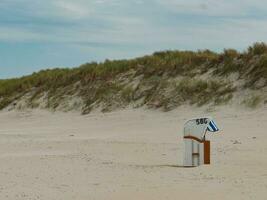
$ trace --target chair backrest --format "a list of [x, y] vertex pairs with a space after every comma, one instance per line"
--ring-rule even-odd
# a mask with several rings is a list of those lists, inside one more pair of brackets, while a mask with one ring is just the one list
[[211, 117], [205, 117], [201, 118], [198, 118], [192, 119], [186, 122], [184, 126], [184, 137], [189, 137], [195, 138], [202, 141], [204, 140], [206, 132], [208, 131], [212, 132], [216, 132], [219, 130], [216, 124], [212, 119]]

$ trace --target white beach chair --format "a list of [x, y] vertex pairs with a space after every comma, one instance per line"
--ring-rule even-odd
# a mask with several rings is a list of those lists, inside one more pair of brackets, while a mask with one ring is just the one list
[[204, 118], [200, 118], [192, 119], [186, 122], [184, 126], [184, 137], [185, 147], [184, 162], [184, 166], [188, 166], [189, 167], [194, 166], [198, 166], [204, 164], [210, 164], [210, 141], [206, 140], [205, 137], [207, 131], [213, 132], [217, 132], [219, 130], [215, 122], [213, 121], [211, 117], [202, 117]]

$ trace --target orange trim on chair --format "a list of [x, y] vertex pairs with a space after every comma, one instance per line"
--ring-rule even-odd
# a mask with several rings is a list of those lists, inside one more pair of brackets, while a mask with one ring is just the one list
[[201, 143], [205, 142], [204, 141], [199, 139], [199, 138], [192, 136], [184, 136], [184, 139], [190, 139], [195, 140]]
[[210, 164], [210, 141], [204, 141], [204, 164]]

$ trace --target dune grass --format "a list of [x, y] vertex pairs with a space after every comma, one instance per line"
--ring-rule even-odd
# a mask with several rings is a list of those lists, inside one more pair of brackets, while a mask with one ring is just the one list
[[251, 95], [251, 96], [245, 99], [244, 99], [242, 103], [247, 107], [252, 108], [252, 109], [258, 107], [259, 105], [262, 101], [262, 97], [258, 95]]
[[[261, 87], [265, 87], [267, 83], [267, 45], [264, 43], [256, 43], [242, 53], [232, 49], [225, 49], [221, 54], [207, 50], [204, 50], [195, 52], [191, 51], [166, 51], [156, 52], [152, 55], [129, 60], [107, 60], [101, 63], [92, 62], [84, 64], [79, 67], [70, 69], [64, 68], [58, 68], [50, 70], [44, 70], [24, 77], [12, 79], [0, 80], [0, 109], [4, 108], [15, 100], [32, 91], [33, 95], [30, 101], [40, 97], [44, 92], [48, 93], [49, 104], [48, 107], [56, 108], [60, 102], [61, 96], [78, 94], [84, 101], [84, 110], [89, 110], [96, 102], [101, 103], [108, 111], [108, 107], [117, 104], [128, 105], [132, 102], [143, 99], [142, 104], [146, 104], [157, 105], [154, 107], [166, 107], [166, 109], [174, 107], [186, 101], [200, 106], [204, 104], [213, 102], [215, 104], [227, 103], [233, 96], [235, 89], [226, 79], [232, 73], [237, 73], [239, 78], [245, 81], [244, 87], [254, 89]], [[137, 88], [132, 88], [129, 83], [137, 77], [142, 77]], [[205, 80], [196, 78], [210, 72], [213, 79]], [[180, 77], [183, 80], [178, 83], [174, 80]], [[154, 104], [150, 102], [158, 102]]]

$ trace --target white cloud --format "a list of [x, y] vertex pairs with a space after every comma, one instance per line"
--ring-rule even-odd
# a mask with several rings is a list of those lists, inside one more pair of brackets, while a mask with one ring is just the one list
[[39, 41], [43, 40], [46, 36], [41, 34], [24, 28], [8, 27], [0, 27], [0, 41], [17, 42], [37, 41]]
[[88, 17], [91, 11], [90, 10], [89, 5], [86, 5], [80, 4], [76, 2], [75, 3], [70, 1], [65, 1], [62, 0], [58, 1], [52, 1], [52, 3], [55, 7], [56, 11], [57, 14], [63, 16], [61, 17], [66, 17], [75, 19], [79, 19], [83, 18]]
[[247, 0], [156, 0], [158, 3], [171, 11], [183, 14], [193, 14], [209, 16], [244, 16], [248, 14], [251, 14], [251, 9], [255, 8], [258, 9], [267, 11], [267, 6], [266, 2], [259, 0], [253, 0], [255, 1]]
[[[241, 1], [241, 0], [177, 0], [150, 0], [151, 6], [156, 4], [161, 6], [151, 9], [155, 12], [148, 13], [129, 12], [133, 2], [117, 0], [97, 0], [93, 1], [81, 0], [72, 1], [68, 0], [54, 0], [40, 1], [26, 0], [28, 4], [19, 4], [20, 8], [17, 13], [9, 13], [14, 15], [19, 14], [30, 17], [28, 23], [31, 26], [25, 26], [22, 24], [0, 24], [0, 41], [36, 41], [50, 43], [70, 43], [79, 45], [84, 44], [130, 45], [151, 48], [158, 50], [162, 48], [208, 48], [235, 47], [240, 48], [248, 45], [256, 41], [267, 41], [266, 21], [263, 19], [256, 20], [247, 18], [235, 20], [228, 16], [245, 16], [253, 6], [259, 9], [263, 8], [264, 4], [259, 0], [255, 0], [255, 4], [248, 0]], [[193, 21], [186, 23], [178, 19], [181, 15], [187, 15], [194, 14], [207, 16], [205, 23], [198, 23], [197, 18]], [[161, 18], [161, 13], [164, 9], [180, 14], [174, 22], [156, 20]], [[0, 4], [0, 13], [3, 8], [7, 9], [8, 5], [17, 8], [15, 2], [22, 2], [18, 0], [10, 1], [3, 0]], [[142, 4], [146, 2], [142, 0], [138, 0], [133, 3], [138, 7], [134, 8], [146, 11]], [[49, 23], [55, 20], [66, 22], [55, 26], [50, 26]], [[213, 16], [221, 16], [220, 20], [210, 23], [209, 19], [213, 19]], [[47, 21], [45, 27], [37, 22], [39, 18]], [[37, 19], [34, 25], [30, 18]], [[168, 15], [165, 15], [165, 20], [168, 20]]]

